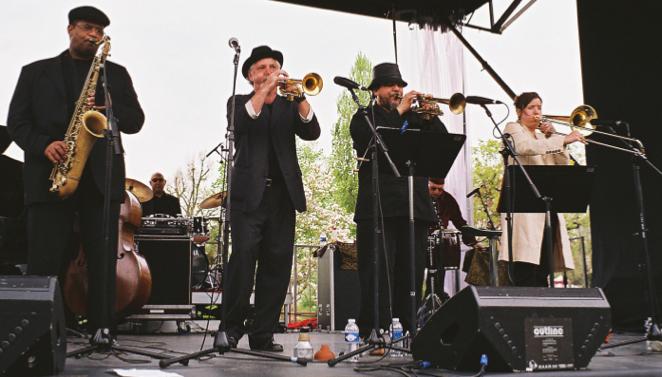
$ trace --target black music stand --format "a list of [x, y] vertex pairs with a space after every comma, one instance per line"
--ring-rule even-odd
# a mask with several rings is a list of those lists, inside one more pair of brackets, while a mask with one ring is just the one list
[[399, 129], [386, 127], [377, 127], [377, 131], [382, 137], [391, 150], [391, 156], [400, 173], [408, 177], [409, 232], [410, 272], [410, 297], [411, 301], [410, 324], [410, 333], [412, 337], [416, 335], [416, 318], [417, 306], [415, 290], [416, 285], [415, 268], [415, 230], [413, 193], [414, 189], [413, 176], [430, 177], [445, 177], [450, 169], [466, 140], [466, 135], [445, 133], [434, 131], [427, 131], [415, 129], [407, 129], [403, 131]]
[[[521, 166], [509, 165], [504, 175], [504, 181], [502, 187], [502, 194], [510, 188], [510, 200], [502, 200], [509, 195], [500, 195], [498, 206], [498, 213], [547, 213], [553, 201], [554, 213], [585, 213], [589, 202], [593, 181], [595, 168], [576, 165], [572, 166], [552, 165], [525, 165]], [[553, 287], [554, 259], [553, 234], [551, 238], [552, 246], [549, 250], [550, 287]], [[539, 190], [544, 201], [537, 197], [522, 171], [523, 166]], [[546, 218], [546, 227], [551, 227], [551, 218]], [[506, 183], [507, 177], [511, 177], [510, 186]]]

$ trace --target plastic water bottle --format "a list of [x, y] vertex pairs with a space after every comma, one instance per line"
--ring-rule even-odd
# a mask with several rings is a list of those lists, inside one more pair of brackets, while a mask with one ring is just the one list
[[[398, 318], [393, 318], [392, 323], [390, 327], [391, 343], [394, 346], [399, 347], [403, 347], [402, 343], [399, 339], [403, 338], [403, 327]], [[402, 351], [396, 350], [391, 349], [390, 356], [394, 358], [400, 358], [404, 356]]]
[[314, 352], [313, 353], [313, 348], [310, 342], [310, 337], [308, 333], [299, 333], [298, 341], [294, 348], [293, 356], [297, 358], [302, 359], [312, 360]]
[[325, 246], [327, 243], [327, 237], [325, 233], [324, 232], [320, 234], [319, 242], [321, 247]]
[[[344, 331], [345, 337], [345, 341], [348, 345], [348, 352], [354, 351], [358, 349], [360, 340], [358, 324], [357, 326], [355, 319], [348, 319], [348, 322], [346, 326]], [[354, 355], [348, 360], [351, 362], [358, 362], [359, 358], [358, 355]]]

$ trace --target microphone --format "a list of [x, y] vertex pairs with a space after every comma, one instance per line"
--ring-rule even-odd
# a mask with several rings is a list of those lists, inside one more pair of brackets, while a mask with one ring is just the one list
[[338, 85], [346, 88], [350, 90], [357, 89], [363, 90], [367, 90], [366, 88], [360, 85], [354, 81], [350, 79], [338, 76], [335, 76], [333, 82]]
[[481, 105], [494, 104], [504, 104], [501, 101], [478, 96], [467, 96], [465, 99], [466, 103], [473, 104]]
[[479, 193], [480, 190], [482, 186], [480, 186], [474, 189], [466, 195], [466, 198], [470, 198], [471, 197], [477, 193]]
[[238, 39], [234, 37], [231, 37], [228, 42], [229, 46], [235, 50], [236, 52], [240, 52], [241, 50], [240, 46], [239, 45]]

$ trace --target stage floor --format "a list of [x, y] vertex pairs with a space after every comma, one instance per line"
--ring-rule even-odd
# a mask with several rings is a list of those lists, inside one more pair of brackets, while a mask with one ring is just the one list
[[[407, 375], [386, 370], [356, 372], [354, 368], [372, 360], [372, 366], [384, 365], [412, 361], [409, 357], [397, 359], [389, 357], [376, 363], [379, 358], [374, 356], [361, 357], [360, 363], [343, 362], [332, 368], [325, 363], [310, 363], [305, 367], [292, 363], [271, 360], [233, 353], [227, 353], [223, 355], [208, 356], [201, 360], [191, 360], [188, 366], [177, 364], [161, 370], [189, 377], [235, 376], [239, 377], [260, 376], [316, 377], [337, 376], [390, 376]], [[598, 352], [592, 359], [587, 370], [573, 371], [536, 372], [537, 376], [662, 376], [662, 353], [645, 353], [645, 342]], [[204, 330], [205, 322], [189, 322], [191, 329], [190, 333], [178, 334], [175, 322], [171, 321], [159, 322], [153, 321], [145, 324], [141, 334], [122, 334], [117, 338], [121, 346], [138, 348], [177, 356], [210, 347], [213, 341], [213, 334], [205, 337]], [[59, 377], [96, 377], [114, 375], [112, 369], [138, 369], [159, 370], [158, 360], [144, 356], [117, 352], [105, 354], [96, 353], [80, 358], [67, 358], [64, 372]], [[336, 354], [344, 350], [345, 346], [343, 335], [339, 333], [319, 332], [311, 332], [311, 342], [316, 351], [322, 343], [327, 343]], [[283, 344], [285, 348], [283, 355], [291, 355], [297, 340], [297, 333], [275, 334], [276, 342]], [[409, 375], [456, 376], [471, 376], [475, 373], [462, 373], [436, 369], [426, 369]], [[89, 344], [85, 339], [72, 336], [68, 338], [68, 352]], [[635, 338], [637, 334], [617, 334], [612, 338], [612, 342]], [[238, 346], [248, 348], [248, 338], [244, 337]], [[488, 373], [489, 376], [513, 375], [513, 373]], [[209, 328], [216, 329], [218, 322], [212, 321]]]

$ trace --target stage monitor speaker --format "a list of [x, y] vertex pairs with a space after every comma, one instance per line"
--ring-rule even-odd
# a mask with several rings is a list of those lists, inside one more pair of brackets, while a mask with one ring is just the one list
[[146, 305], [152, 306], [163, 305], [191, 305], [191, 242], [188, 236], [181, 236], [171, 237], [162, 236], [155, 238], [147, 236], [136, 237], [139, 251], [145, 258], [150, 270], [152, 278], [152, 289], [150, 297]]
[[480, 369], [480, 358], [484, 353], [488, 358], [488, 371], [520, 371], [577, 369], [586, 367], [608, 333], [611, 326], [610, 306], [600, 288], [575, 288], [483, 287], [470, 286], [464, 289], [444, 304], [430, 319], [413, 340], [412, 349], [415, 360], [425, 360], [447, 369], [469, 371]]
[[64, 369], [66, 353], [66, 333], [62, 298], [56, 277], [28, 276], [0, 276], [0, 376], [36, 376], [57, 374]]

